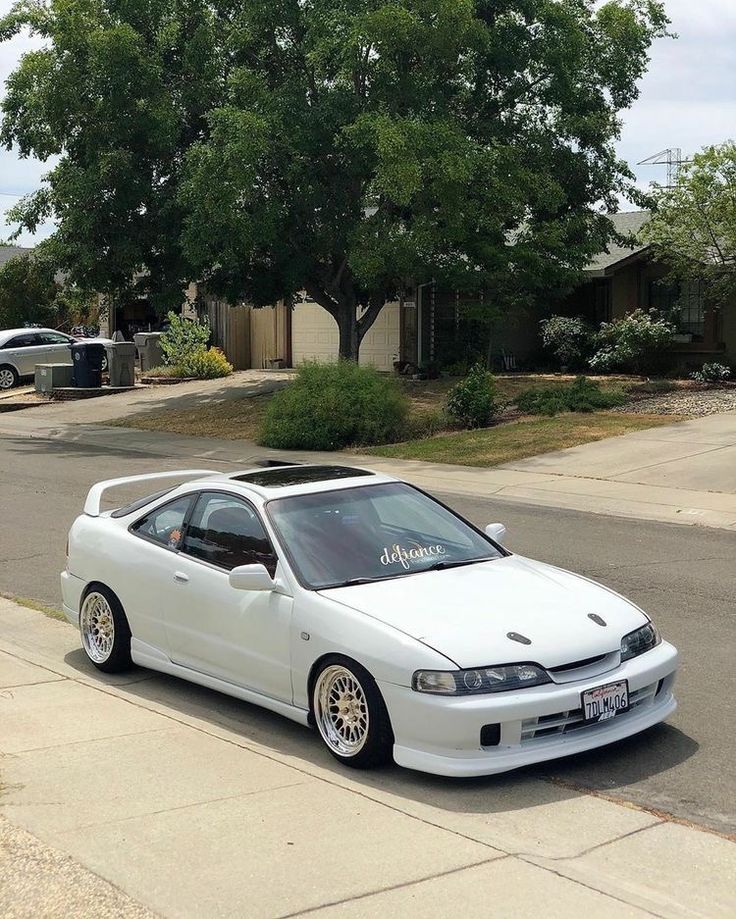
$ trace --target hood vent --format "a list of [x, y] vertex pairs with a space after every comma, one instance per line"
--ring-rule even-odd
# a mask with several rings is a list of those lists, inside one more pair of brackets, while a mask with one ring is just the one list
[[511, 640], [519, 643], [525, 645], [531, 645], [531, 640], [525, 636], [515, 632], [508, 632], [507, 637]]

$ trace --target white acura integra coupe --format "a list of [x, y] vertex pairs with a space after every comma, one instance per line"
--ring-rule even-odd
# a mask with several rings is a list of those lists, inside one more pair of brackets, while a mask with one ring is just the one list
[[[451, 776], [485, 775], [594, 748], [642, 731], [672, 714], [677, 653], [639, 608], [615, 593], [584, 578], [510, 553], [500, 544], [505, 528], [495, 523], [483, 533], [433, 498], [404, 482], [357, 468], [282, 464], [229, 475], [197, 470], [112, 480], [95, 485], [69, 534], [67, 567], [61, 577], [66, 616], [80, 627], [83, 649], [98, 669], [117, 672], [135, 663], [214, 688], [316, 727], [330, 752], [345, 765], [369, 767], [392, 759], [409, 768]], [[101, 497], [109, 487], [169, 476], [196, 479], [109, 512], [100, 510]]]

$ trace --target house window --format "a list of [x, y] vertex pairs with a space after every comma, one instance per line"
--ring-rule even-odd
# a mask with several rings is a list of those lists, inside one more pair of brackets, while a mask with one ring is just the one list
[[676, 320], [679, 328], [686, 334], [692, 334], [694, 341], [702, 341], [704, 337], [705, 321], [702, 285], [700, 281], [689, 281], [682, 285], [680, 297], [676, 309]]
[[649, 281], [649, 307], [656, 310], [669, 317], [675, 324], [680, 334], [692, 335], [692, 341], [703, 341], [705, 326], [705, 313], [702, 284], [698, 281], [690, 281], [681, 283], [661, 280]]

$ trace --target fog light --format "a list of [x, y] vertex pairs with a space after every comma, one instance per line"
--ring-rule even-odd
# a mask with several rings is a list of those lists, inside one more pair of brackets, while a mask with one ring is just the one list
[[497, 746], [500, 741], [500, 724], [487, 724], [482, 727], [480, 733], [480, 744], [482, 747]]

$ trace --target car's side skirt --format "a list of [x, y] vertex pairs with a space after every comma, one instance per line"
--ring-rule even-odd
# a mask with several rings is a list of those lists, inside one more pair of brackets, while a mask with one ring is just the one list
[[267, 709], [304, 725], [308, 725], [308, 711], [285, 702], [277, 700], [254, 691], [172, 662], [165, 654], [158, 649], [135, 638], [131, 639], [131, 658], [137, 665], [169, 674]]

